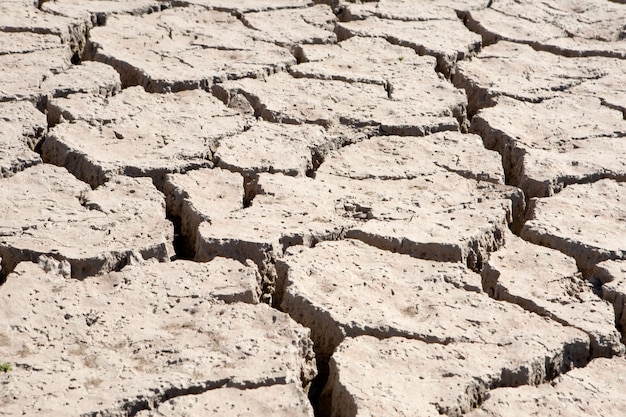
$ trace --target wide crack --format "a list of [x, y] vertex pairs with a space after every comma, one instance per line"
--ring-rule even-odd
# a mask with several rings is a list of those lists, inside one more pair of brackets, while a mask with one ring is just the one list
[[[478, 99], [477, 101], [470, 91], [467, 91], [470, 103], [475, 103], [471, 109], [471, 113], [470, 117], [477, 113], [482, 108], [494, 105], [495, 103], [485, 99]], [[329, 413], [330, 405], [328, 404], [329, 398], [325, 399], [324, 404], [319, 404], [319, 399], [317, 396], [315, 400], [320, 408], [328, 411], [325, 414]], [[507, 173], [507, 184], [516, 183], [511, 180], [511, 168], [506, 169], [507, 165], [510, 167], [513, 164], [509, 163], [510, 164], [505, 164], [505, 172]], [[321, 369], [320, 376], [320, 380], [326, 381], [327, 377], [327, 366], [319, 368]], [[557, 371], [553, 369], [553, 372], [549, 372], [550, 376], [545, 382], [550, 381], [564, 371]], [[559, 323], [566, 326], [570, 326], [571, 324], [555, 316], [549, 316]], [[523, 222], [520, 222], [513, 230], [519, 235]], [[443, 71], [439, 66], [438, 71], [449, 74], [453, 72], [453, 67]], [[473, 407], [478, 407], [482, 402], [483, 396], [481, 396], [473, 405]], [[598, 290], [595, 288], [593, 292], [597, 294]], [[482, 268], [482, 264], [478, 269], [479, 272]], [[529, 311], [537, 312], [531, 308]], [[460, 18], [465, 17], [461, 13]], [[491, 386], [489, 389], [495, 388], [495, 386]], [[519, 217], [523, 219], [523, 216]], [[467, 21], [465, 21], [466, 25]], [[589, 335], [593, 338], [593, 336]]]
[[[482, 90], [467, 82], [457, 83], [454, 75], [452, 79], [456, 86], [466, 91], [470, 105], [469, 114], [472, 127], [470, 131], [478, 134], [482, 137], [487, 149], [498, 151], [502, 156], [504, 169], [506, 177], [506, 183], [520, 187], [520, 173], [523, 168], [520, 160], [526, 152], [510, 144], [501, 145], [501, 140], [492, 140], [493, 133], [488, 133], [477, 124], [474, 116], [482, 109], [497, 105], [487, 90]], [[530, 300], [525, 300], [521, 302], [514, 302], [530, 312], [549, 317], [564, 326], [570, 326], [585, 332], [596, 345], [596, 352], [592, 349], [590, 359], [599, 356], [613, 357], [616, 352], [600, 351], [597, 347], [597, 335], [591, 334], [589, 330], [563, 319], [557, 315], [547, 312]], [[477, 22], [472, 20], [469, 13], [458, 14], [468, 29], [483, 36], [483, 46], [487, 46], [501, 40], [497, 36], [490, 34]], [[621, 182], [625, 179], [608, 174], [598, 174], [586, 177], [581, 180], [574, 180], [570, 178], [556, 179], [563, 182], [563, 187], [574, 184], [586, 184], [593, 183], [605, 178], [611, 178]], [[600, 283], [579, 266], [580, 279], [592, 287], [591, 292], [596, 296], [598, 301], [603, 299]], [[578, 56], [556, 49], [543, 46], [537, 43], [529, 43], [536, 51], [544, 51], [565, 56]], [[569, 85], [554, 91], [564, 91], [589, 80], [581, 79]], [[520, 236], [523, 222], [511, 228], [515, 235]], [[491, 296], [495, 298], [491, 286], [482, 288]], [[617, 311], [616, 310], [615, 322], [617, 331], [623, 335], [618, 323]], [[527, 208], [531, 197], [526, 192]], [[597, 55], [591, 54], [586, 56], [613, 56], [603, 54]], [[624, 110], [613, 106], [606, 106], [619, 111]], [[512, 98], [524, 101], [522, 97], [512, 96]], [[485, 270], [483, 270], [483, 285], [485, 285]], [[495, 134], [506, 135], [503, 131]], [[601, 105], [605, 105], [604, 100]]]
[[[224, 385], [229, 381], [219, 381], [213, 384], [192, 386], [182, 389], [174, 387], [151, 399], [143, 399], [127, 405], [123, 410], [132, 416], [142, 410], [153, 408], [156, 404], [178, 396], [198, 394]], [[311, 397], [317, 416], [325, 416], [326, 414], [318, 410], [323, 409], [330, 409], [327, 399], [320, 399], [322, 390], [328, 376], [328, 361], [331, 353], [327, 353], [325, 357], [321, 355], [318, 365], [320, 373], [311, 390]], [[277, 274], [277, 278], [267, 280], [269, 286], [263, 290], [265, 294], [274, 293], [277, 301], [282, 301], [282, 291], [268, 288], [286, 278], [276, 271], [276, 259], [270, 257], [268, 265], [259, 265], [260, 274], [268, 277]], [[194, 255], [189, 249], [189, 244], [181, 233], [181, 219], [177, 216], [171, 216], [171, 219], [177, 227], [175, 245], [178, 249], [177, 257], [188, 259]], [[258, 191], [256, 182], [258, 177], [251, 176], [244, 179], [245, 196], [243, 202], [244, 209], [251, 206]], [[314, 148], [312, 154], [313, 166], [305, 175], [314, 178], [316, 169], [324, 162], [325, 154]], [[449, 78], [456, 68], [441, 57], [437, 56], [438, 62], [437, 71]], [[87, 56], [87, 59], [93, 58], [93, 53], [84, 54], [84, 49], [81, 53], [75, 52], [71, 61], [76, 64], [80, 62], [83, 56]], [[124, 86], [139, 85], [145, 83], [138, 78], [134, 81], [127, 79]], [[382, 333], [374, 336], [383, 339], [394, 336], [405, 336], [386, 333]], [[482, 270], [484, 260], [480, 259], [475, 262], [477, 271]], [[127, 72], [128, 68], [122, 68], [117, 64], [113, 65], [120, 74]], [[476, 105], [470, 113], [470, 117], [483, 107]], [[482, 401], [483, 396], [479, 395], [473, 406], [479, 406]], [[258, 102], [258, 98], [245, 96], [250, 103]], [[106, 18], [96, 16], [96, 21], [106, 24]], [[259, 105], [254, 106], [257, 117], [262, 113]], [[558, 371], [552, 371], [547, 382], [558, 375]], [[90, 44], [87, 30], [83, 44]], [[191, 87], [196, 88], [209, 89], [209, 84]], [[446, 167], [450, 171], [465, 177], [467, 173], [454, 171]], [[474, 101], [480, 103], [486, 101], [468, 97], [470, 102]], [[340, 236], [330, 236], [329, 240], [344, 238]], [[214, 91], [219, 91], [219, 84], [213, 84]], [[292, 245], [287, 243], [282, 249], [283, 252]], [[400, 44], [397, 39], [388, 40], [392, 43]], [[387, 85], [387, 93], [391, 96], [391, 91]], [[430, 343], [446, 343], [431, 340]], [[359, 207], [355, 207], [355, 211], [362, 211]], [[39, 1], [40, 8], [44, 1]], [[218, 92], [217, 96], [224, 95]], [[506, 183], [512, 183], [508, 179]]]

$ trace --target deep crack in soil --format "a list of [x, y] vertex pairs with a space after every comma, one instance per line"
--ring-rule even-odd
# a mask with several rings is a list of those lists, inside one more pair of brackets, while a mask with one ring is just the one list
[[0, 189], [5, 190], [0, 223], [1, 284], [0, 363], [12, 371], [0, 373], [0, 408], [10, 413], [149, 416], [182, 414], [342, 416], [412, 414], [480, 417], [513, 415], [521, 409], [549, 413], [585, 399], [588, 413], [621, 416], [624, 363], [626, 229], [623, 214], [625, 112], [626, 50], [623, 33], [626, 5], [589, 0], [574, 6], [560, 2], [517, 4], [501, 1], [432, 2], [417, 9], [399, 0], [368, 2], [281, 0], [231, 4], [218, 0], [75, 3], [61, 0], [0, 4], [0, 64], [9, 70], [0, 84]]

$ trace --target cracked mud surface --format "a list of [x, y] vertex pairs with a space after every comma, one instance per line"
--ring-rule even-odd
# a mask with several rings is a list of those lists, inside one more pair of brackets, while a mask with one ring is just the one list
[[0, 416], [45, 415], [169, 417], [198, 415], [343, 417], [366, 416], [620, 416], [624, 416], [626, 301], [626, 5], [623, 1], [430, 0], [425, 2], [321, 0], [135, 0], [131, 1], [3, 0], [0, 9]]

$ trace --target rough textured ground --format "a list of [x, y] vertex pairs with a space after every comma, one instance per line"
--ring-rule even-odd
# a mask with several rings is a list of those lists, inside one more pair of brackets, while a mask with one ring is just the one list
[[251, 416], [363, 417], [368, 416], [624, 416], [626, 383], [626, 3], [621, 0], [463, 0], [370, 0], [131, 0], [0, 0], [0, 416], [47, 415], [116, 417]]

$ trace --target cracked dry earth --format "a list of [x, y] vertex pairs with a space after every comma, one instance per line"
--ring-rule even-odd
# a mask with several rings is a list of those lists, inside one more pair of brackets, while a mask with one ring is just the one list
[[626, 3], [622, 0], [511, 0], [417, 1], [201, 0], [57, 1], [1, 0], [0, 13], [0, 365], [0, 415], [5, 416], [362, 416], [626, 416], [626, 365], [624, 342], [626, 315]]

